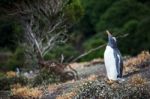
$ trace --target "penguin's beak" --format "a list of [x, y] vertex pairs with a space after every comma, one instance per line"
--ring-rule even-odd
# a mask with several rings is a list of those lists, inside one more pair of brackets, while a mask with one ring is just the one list
[[107, 29], [106, 32], [108, 35], [112, 35]]

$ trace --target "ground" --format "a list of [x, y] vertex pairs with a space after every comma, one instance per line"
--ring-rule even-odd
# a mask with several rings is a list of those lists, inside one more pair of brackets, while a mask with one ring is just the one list
[[78, 72], [80, 79], [80, 80], [75, 81], [75, 80], [64, 82], [66, 83], [61, 83], [61, 85], [56, 86], [58, 87], [57, 90], [51, 92], [46, 96], [43, 98], [48, 99], [54, 99], [60, 95], [62, 95], [68, 93], [73, 91], [71, 90], [76, 90], [77, 86], [78, 86], [83, 83], [90, 79], [91, 77], [91, 81], [92, 80], [96, 79], [96, 76], [104, 76], [105, 74], [105, 68], [103, 64], [99, 64], [92, 66], [88, 66], [82, 67], [84, 66], [78, 67], [80, 66], [76, 67], [76, 69]]
[[[26, 86], [15, 85], [14, 89], [10, 90], [13, 92], [13, 96], [18, 96], [11, 99], [20, 99], [20, 97], [26, 97], [21, 99], [28, 99], [32, 97], [34, 97], [34, 99], [36, 99], [40, 97], [40, 99], [81, 99], [82, 96], [82, 99], [110, 99], [110, 97], [112, 97], [116, 99], [149, 99], [150, 95], [150, 56], [149, 52], [142, 52], [142, 53], [135, 57], [128, 58], [124, 58], [124, 69], [123, 76], [125, 80], [124, 82], [119, 82], [113, 81], [115, 82], [109, 82], [108, 78], [107, 80], [106, 72], [104, 64], [103, 59], [97, 59], [89, 62], [79, 63], [73, 63], [69, 64], [78, 72], [79, 79], [77, 80], [72, 80], [61, 83], [45, 85], [43, 85], [33, 88]], [[3, 99], [7, 99], [4, 94], [5, 93], [2, 93], [5, 98]], [[1, 93], [0, 95], [0, 99], [2, 97]]]
[[[55, 91], [50, 91], [50, 93], [46, 96], [43, 98], [48, 99], [56, 99], [54, 98], [63, 99], [69, 99], [73, 98], [74, 94], [73, 92], [77, 90], [78, 90], [78, 86], [79, 86], [84, 83], [89, 81], [93, 81], [97, 79], [99, 77], [103, 80], [107, 80], [105, 71], [105, 67], [104, 64], [96, 64], [96, 65], [76, 67], [76, 71], [77, 70], [79, 74], [80, 80], [74, 81], [70, 81], [63, 83], [59, 85], [57, 85], [58, 88], [56, 88], [56, 86], [55, 87]], [[143, 78], [148, 80], [146, 81], [150, 81], [150, 66], [146, 66], [148, 67], [141, 68], [140, 70], [136, 70], [132, 72], [124, 73], [124, 77], [126, 81], [125, 82], [126, 84], [129, 80], [129, 79], [135, 76], [137, 77], [137, 74], [139, 77], [139, 75], [146, 78]], [[150, 83], [150, 82], [146, 82], [149, 83]]]

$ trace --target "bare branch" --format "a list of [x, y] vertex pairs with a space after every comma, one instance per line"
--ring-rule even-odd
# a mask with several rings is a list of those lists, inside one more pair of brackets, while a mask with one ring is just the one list
[[63, 14], [63, 10], [62, 12], [65, 2], [62, 0], [43, 0], [45, 1], [38, 0], [38, 1], [33, 3], [33, 0], [26, 0], [28, 1], [23, 1], [22, 4], [16, 5], [18, 9], [18, 12], [22, 12], [24, 13], [20, 13], [21, 17], [24, 22], [23, 23], [25, 27], [25, 37], [27, 41], [32, 48], [36, 50], [37, 54], [41, 54], [38, 56], [42, 57], [48, 53], [52, 48], [54, 48], [57, 43], [62, 43], [66, 42], [67, 39], [64, 39], [66, 31], [66, 27], [65, 20]]
[[90, 53], [95, 51], [106, 46], [106, 42], [105, 44], [99, 46], [95, 48], [91, 49], [87, 52], [84, 53], [80, 55], [76, 58], [71, 61], [74, 62], [87, 55], [90, 54]]
[[[92, 49], [91, 49], [88, 51], [80, 55], [71, 61], [71, 62], [75, 62], [76, 61], [89, 54], [93, 52], [106, 46], [108, 44], [106, 43], [105, 43], [101, 45]], [[117, 38], [123, 38], [128, 36], [128, 34], [121, 34], [116, 37]], [[106, 33], [110, 34], [110, 33], [107, 29]]]

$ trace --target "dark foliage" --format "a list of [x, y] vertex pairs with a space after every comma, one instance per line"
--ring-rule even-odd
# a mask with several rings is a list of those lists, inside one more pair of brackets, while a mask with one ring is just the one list
[[27, 85], [28, 83], [28, 79], [22, 76], [18, 77], [10, 77], [12, 78], [2, 77], [0, 79], [0, 90], [4, 91], [5, 90], [10, 90], [12, 85], [19, 83], [21, 85]]

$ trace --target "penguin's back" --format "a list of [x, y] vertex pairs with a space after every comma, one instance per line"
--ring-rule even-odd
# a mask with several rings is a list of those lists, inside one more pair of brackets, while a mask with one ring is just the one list
[[106, 70], [107, 75], [109, 79], [113, 80], [117, 80], [117, 75], [118, 75], [117, 71], [116, 62], [114, 54], [114, 49], [109, 46], [107, 46], [105, 51], [104, 54], [104, 59]]

